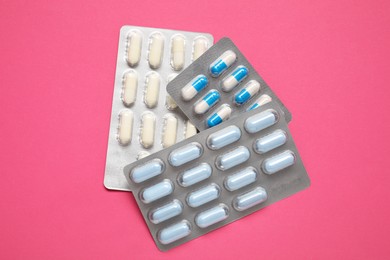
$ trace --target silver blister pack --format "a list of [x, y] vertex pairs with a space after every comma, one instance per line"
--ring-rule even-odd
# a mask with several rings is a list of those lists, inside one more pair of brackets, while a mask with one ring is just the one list
[[194, 136], [131, 164], [124, 168], [124, 173], [133, 191], [134, 196], [155, 242], [160, 250], [165, 251], [232, 222], [293, 194], [309, 186], [310, 181], [289, 131], [282, 111], [279, 106], [274, 103], [270, 103], [203, 131]]
[[288, 110], [251, 65], [245, 57], [229, 38], [223, 38], [212, 47], [168, 84], [167, 89], [168, 92], [180, 108], [200, 131], [216, 125], [228, 119], [250, 110], [254, 109], [269, 102], [276, 102], [282, 109], [284, 116], [288, 123], [291, 119], [291, 114]]
[[167, 94], [165, 85], [171, 80], [194, 60], [206, 51], [214, 43], [211, 34], [152, 28], [129, 26], [122, 26], [120, 33], [112, 108], [105, 171], [104, 184], [106, 188], [118, 190], [129, 190], [128, 184], [122, 173], [124, 166], [128, 164], [180, 141], [189, 136], [196, 134], [196, 129]]

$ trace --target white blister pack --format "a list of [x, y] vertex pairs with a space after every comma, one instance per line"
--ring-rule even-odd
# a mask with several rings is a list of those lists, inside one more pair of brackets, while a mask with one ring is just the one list
[[193, 61], [203, 54], [213, 43], [213, 38], [211, 34], [132, 26], [123, 26], [120, 32], [115, 81], [106, 162], [104, 182], [105, 187], [109, 189], [129, 191], [129, 186], [122, 173], [125, 165], [172, 145], [197, 133], [196, 129], [181, 111], [173, 100], [166, 92], [166, 84]]

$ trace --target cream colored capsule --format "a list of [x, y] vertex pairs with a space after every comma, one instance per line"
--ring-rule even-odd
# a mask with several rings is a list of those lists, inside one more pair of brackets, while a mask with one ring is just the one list
[[127, 109], [120, 112], [119, 119], [118, 139], [119, 143], [122, 145], [128, 145], [131, 141], [132, 137], [133, 119], [133, 112]]
[[189, 121], [187, 121], [186, 124], [185, 137], [186, 139], [197, 134], [197, 131], [194, 125]]
[[167, 94], [166, 97], [166, 106], [168, 110], [173, 110], [177, 108], [177, 104], [176, 103], [171, 96]]
[[138, 76], [136, 72], [134, 71], [130, 71], [125, 74], [124, 78], [122, 96], [122, 101], [125, 106], [130, 106], [135, 102], [136, 98], [138, 83]]
[[171, 49], [171, 64], [172, 68], [176, 71], [179, 71], [183, 69], [185, 61], [185, 37], [182, 35], [176, 35], [172, 38]]
[[141, 131], [140, 140], [141, 143], [144, 148], [149, 148], [154, 145], [155, 125], [155, 116], [152, 112], [148, 112], [143, 114], [142, 119]]
[[149, 52], [148, 59], [150, 68], [154, 69], [158, 69], [161, 65], [163, 57], [164, 42], [164, 38], [162, 34], [157, 32], [153, 33], [150, 37], [149, 44]]
[[208, 41], [205, 37], [201, 36], [195, 39], [193, 45], [193, 55], [192, 59], [193, 61], [195, 60], [203, 54], [208, 48]]
[[160, 77], [158, 73], [154, 72], [153, 72], [148, 75], [147, 74], [145, 92], [144, 101], [146, 105], [148, 108], [152, 108], [156, 106], [158, 102], [159, 93], [160, 85]]
[[136, 66], [139, 63], [141, 55], [142, 45], [142, 36], [140, 32], [138, 31], [131, 31], [131, 32], [128, 36], [128, 37], [127, 60], [128, 64], [132, 67]]
[[137, 160], [143, 159], [144, 158], [150, 155], [150, 153], [146, 151], [140, 151], [137, 156]]
[[178, 122], [177, 118], [173, 115], [169, 114], [170, 115], [165, 116], [164, 121], [164, 129], [162, 139], [162, 144], [163, 148], [167, 148], [167, 147], [171, 146], [176, 143], [177, 131]]

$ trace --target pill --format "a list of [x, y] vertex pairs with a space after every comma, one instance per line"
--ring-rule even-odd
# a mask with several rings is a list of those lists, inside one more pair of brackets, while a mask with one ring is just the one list
[[171, 181], [167, 179], [164, 180], [154, 185], [146, 188], [144, 189], [140, 192], [140, 198], [143, 202], [147, 204], [152, 202], [169, 195], [173, 192], [173, 185]]
[[132, 139], [133, 117], [133, 112], [127, 109], [121, 111], [119, 117], [119, 119], [118, 140], [121, 145], [126, 145], [130, 143]]
[[191, 227], [188, 221], [184, 220], [180, 222], [179, 222], [161, 230], [158, 234], [158, 239], [162, 244], [166, 245], [178, 240], [187, 236], [191, 233]]
[[150, 161], [149, 161], [142, 165], [136, 167], [131, 170], [130, 175], [131, 180], [136, 183], [140, 183], [150, 179], [163, 173], [164, 169], [164, 163], [159, 159], [154, 159]]
[[208, 41], [205, 37], [201, 36], [195, 39], [193, 43], [193, 54], [192, 61], [196, 60], [199, 57], [208, 49]]
[[142, 43], [142, 36], [140, 32], [138, 31], [131, 31], [131, 32], [128, 36], [127, 56], [127, 63], [132, 67], [136, 66], [139, 63], [141, 55]]
[[187, 204], [191, 207], [198, 207], [202, 205], [218, 198], [220, 194], [220, 190], [219, 186], [213, 183], [213, 184], [209, 185], [198, 190], [190, 193], [187, 197]]
[[244, 88], [239, 91], [239, 92], [235, 94], [234, 100], [235, 104], [240, 105], [244, 104], [257, 94], [260, 90], [260, 83], [255, 80], [250, 80], [244, 87]]
[[208, 117], [207, 122], [206, 120], [207, 127], [212, 127], [217, 125], [226, 120], [230, 117], [232, 110], [230, 106], [226, 104], [224, 104], [220, 106], [215, 113]]
[[252, 207], [261, 203], [267, 200], [267, 193], [265, 189], [261, 187], [256, 187], [255, 189], [251, 191], [238, 196], [234, 201], [233, 203], [233, 207], [238, 211], [242, 211]]
[[176, 103], [171, 96], [167, 94], [166, 97], [166, 103], [165, 103], [168, 110], [173, 110], [177, 108], [177, 104]]
[[203, 114], [206, 112], [217, 103], [220, 99], [220, 95], [218, 91], [216, 90], [210, 90], [205, 96], [195, 103], [194, 108], [195, 113], [198, 114]]
[[233, 72], [222, 81], [222, 85], [221, 87], [223, 91], [228, 92], [229, 92], [239, 84], [248, 74], [248, 70], [246, 67], [242, 66], [238, 66]]
[[148, 60], [150, 68], [154, 69], [158, 69], [161, 65], [163, 57], [164, 42], [164, 38], [162, 34], [158, 33], [154, 33], [150, 36], [149, 43], [149, 51]]
[[250, 184], [255, 182], [257, 177], [257, 171], [256, 169], [252, 167], [248, 167], [243, 170], [236, 173], [232, 175], [227, 177], [224, 184], [225, 184], [226, 189], [230, 191], [234, 191], [246, 186]]
[[121, 96], [123, 104], [126, 106], [130, 106], [131, 105], [135, 102], [136, 98], [137, 91], [138, 85], [138, 76], [136, 72], [132, 70], [132, 71], [127, 72], [124, 77], [123, 87], [122, 92], [122, 96]]
[[196, 216], [195, 221], [196, 225], [200, 227], [201, 228], [205, 228], [216, 223], [220, 222], [224, 220], [228, 217], [229, 213], [229, 211], [228, 207], [224, 204], [221, 204], [208, 210], [204, 211], [200, 213]]
[[235, 62], [236, 58], [237, 58], [235, 53], [233, 51], [229, 50], [225, 52], [210, 65], [210, 72], [213, 77], [217, 77], [223, 73], [225, 71]]
[[235, 142], [240, 139], [241, 135], [241, 130], [236, 126], [232, 125], [225, 128], [209, 135], [207, 138], [206, 142], [208, 147], [213, 150], [217, 150]]
[[278, 118], [278, 115], [276, 111], [272, 109], [268, 109], [268, 110], [263, 111], [248, 118], [246, 120], [244, 124], [245, 130], [249, 133], [256, 133], [264, 129], [273, 125], [277, 122]]
[[155, 125], [155, 117], [153, 113], [147, 112], [145, 113], [144, 113], [142, 117], [141, 128], [140, 141], [143, 147], [145, 148], [149, 148], [154, 145]]
[[185, 171], [179, 175], [178, 182], [181, 186], [186, 187], [187, 187], [200, 182], [210, 177], [212, 173], [212, 169], [210, 165], [206, 163], [203, 163], [195, 167]]
[[258, 153], [262, 154], [272, 150], [285, 144], [287, 140], [287, 135], [285, 134], [287, 133], [282, 130], [278, 129], [279, 130], [276, 130], [270, 134], [260, 138], [256, 140], [254, 146], [254, 150]]
[[202, 146], [198, 143], [194, 142], [186, 145], [182, 147], [176, 149], [172, 151], [169, 155], [168, 162], [173, 166], [179, 166], [196, 159], [200, 157], [202, 155], [203, 151], [203, 150]]
[[186, 139], [197, 134], [197, 131], [194, 125], [189, 121], [186, 122], [185, 133], [185, 137]]
[[174, 115], [170, 114], [167, 114], [164, 119], [163, 125], [164, 131], [163, 129], [162, 144], [163, 148], [166, 148], [176, 143], [177, 131], [178, 124], [178, 120]]
[[158, 101], [160, 85], [160, 77], [158, 73], [152, 72], [153, 73], [149, 73], [146, 77], [146, 81], [144, 97], [144, 101], [147, 107], [149, 108], [153, 108], [157, 105]]
[[164, 221], [172, 218], [181, 214], [183, 210], [183, 206], [181, 202], [180, 201], [175, 199], [171, 202], [154, 210], [151, 211], [149, 215], [149, 219], [152, 223], [157, 224], [158, 224]]
[[263, 95], [262, 95], [246, 110], [249, 111], [255, 109], [259, 107], [272, 101], [272, 98], [269, 96], [265, 94]]
[[239, 146], [239, 147], [224, 154], [217, 157], [216, 160], [216, 165], [218, 169], [223, 170], [221, 171], [227, 170], [242, 163], [243, 163], [249, 159], [250, 155], [249, 149], [243, 146]]
[[172, 68], [176, 71], [182, 70], [184, 66], [185, 60], [185, 37], [182, 35], [176, 35], [172, 37], [171, 46], [171, 64]]
[[188, 101], [192, 99], [198, 93], [206, 87], [208, 83], [208, 80], [206, 76], [202, 75], [198, 75], [186, 85], [181, 89], [181, 93], [183, 100]]
[[289, 150], [288, 150], [281, 153], [267, 159], [263, 161], [262, 167], [263, 171], [267, 174], [273, 174], [290, 166], [294, 164], [295, 162], [295, 156], [293, 152]]
[[145, 151], [140, 151], [137, 156], [137, 160], [139, 160], [146, 157], [150, 155], [150, 153]]

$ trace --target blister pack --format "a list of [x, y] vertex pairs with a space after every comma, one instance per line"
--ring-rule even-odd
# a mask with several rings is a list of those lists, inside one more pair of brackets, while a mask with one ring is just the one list
[[231, 40], [228, 38], [223, 38], [214, 45], [202, 56], [193, 63], [178, 76], [168, 84], [167, 91], [181, 109], [200, 131], [221, 123], [221, 122], [238, 115], [246, 111], [254, 109], [269, 102], [276, 102], [282, 109], [284, 116], [288, 123], [291, 119], [291, 114], [279, 99], [273, 92]]
[[118, 190], [129, 190], [128, 184], [122, 173], [124, 166], [138, 159], [160, 150], [197, 133], [196, 129], [180, 110], [166, 91], [167, 82], [172, 79], [194, 60], [206, 51], [213, 43], [213, 38], [210, 34], [131, 26], [122, 26], [120, 33], [115, 80], [105, 171], [104, 184], [106, 188]]
[[138, 205], [153, 237], [159, 249], [164, 251], [179, 245], [243, 217], [277, 201], [293, 194], [309, 186], [310, 181], [289, 131], [282, 111], [279, 106], [274, 103], [270, 103], [203, 131], [192, 137], [131, 164], [124, 168], [124, 174], [130, 185]]

